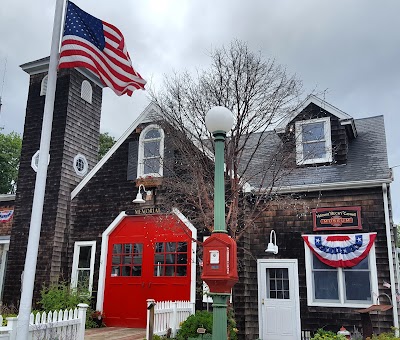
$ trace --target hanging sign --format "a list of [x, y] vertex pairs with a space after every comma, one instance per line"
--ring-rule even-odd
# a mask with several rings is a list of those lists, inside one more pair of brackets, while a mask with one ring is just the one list
[[332, 267], [353, 267], [363, 260], [368, 254], [373, 244], [376, 237], [376, 233], [362, 233], [358, 234], [350, 234], [346, 235], [342, 234], [332, 235], [301, 235], [307, 245], [320, 261]]
[[14, 211], [15, 210], [1, 210], [0, 213], [0, 222], [4, 222], [3, 223], [10, 221], [13, 215]]
[[361, 207], [336, 207], [334, 208], [318, 208], [312, 210], [313, 216], [313, 221], [314, 231], [323, 230], [339, 230], [362, 229], [361, 222]]

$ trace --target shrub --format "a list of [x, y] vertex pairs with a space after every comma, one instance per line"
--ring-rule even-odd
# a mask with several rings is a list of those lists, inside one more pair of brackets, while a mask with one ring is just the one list
[[185, 340], [191, 337], [198, 337], [197, 330], [199, 328], [205, 328], [207, 333], [212, 333], [212, 328], [213, 320], [212, 313], [205, 311], [197, 311], [196, 313], [188, 317], [182, 324], [180, 329], [177, 334], [176, 339], [179, 340]]
[[346, 338], [342, 335], [335, 334], [335, 333], [331, 331], [327, 331], [319, 328], [317, 332], [311, 340], [346, 340]]
[[389, 340], [400, 339], [400, 338], [395, 336], [395, 332], [394, 331], [392, 332], [382, 333], [379, 335], [373, 335], [372, 338], [367, 337], [367, 340]]

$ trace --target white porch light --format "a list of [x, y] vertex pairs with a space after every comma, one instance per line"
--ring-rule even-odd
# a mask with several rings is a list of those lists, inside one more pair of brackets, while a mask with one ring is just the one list
[[143, 191], [146, 192], [146, 190], [143, 184], [140, 184], [138, 190], [138, 192], [135, 199], [131, 202], [136, 203], [145, 203], [145, 199], [144, 201], [141, 191], [141, 188], [143, 188]]
[[225, 107], [219, 106], [215, 106], [208, 111], [205, 118], [205, 123], [208, 130], [213, 133], [218, 132], [222, 132], [226, 133], [232, 129], [234, 122], [233, 114], [230, 110]]
[[278, 254], [278, 247], [276, 243], [276, 234], [274, 230], [271, 230], [270, 235], [270, 241], [269, 241], [267, 249], [264, 251], [267, 253]]

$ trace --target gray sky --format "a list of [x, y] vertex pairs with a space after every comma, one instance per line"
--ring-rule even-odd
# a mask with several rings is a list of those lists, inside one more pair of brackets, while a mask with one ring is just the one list
[[[303, 80], [306, 90], [325, 91], [325, 100], [355, 118], [384, 114], [390, 166], [400, 165], [399, 111], [400, 95], [400, 1], [396, 0], [253, 0], [249, 1], [239, 0], [143, 0], [139, 1], [75, 0], [77, 5], [91, 14], [120, 28], [124, 35], [129, 52], [135, 67], [151, 86], [160, 86], [164, 75], [172, 72], [206, 67], [209, 63], [208, 52], [211, 48], [230, 43], [235, 38], [245, 41], [255, 51], [260, 50], [264, 56], [274, 58]], [[16, 131], [22, 133], [23, 128], [29, 78], [18, 66], [49, 55], [55, 0], [39, 0], [32, 2], [20, 0], [2, 0], [2, 10], [0, 14], [0, 93], [3, 104], [0, 116], [0, 126], [5, 127], [5, 132]], [[104, 89], [101, 130], [118, 138], [148, 103], [146, 92], [137, 90], [132, 97], [116, 97], [110, 89]], [[392, 186], [394, 221], [400, 224], [400, 166], [393, 169], [395, 180]]]

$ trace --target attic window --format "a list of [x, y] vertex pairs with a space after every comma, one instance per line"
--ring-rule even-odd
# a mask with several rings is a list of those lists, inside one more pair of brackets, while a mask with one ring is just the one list
[[331, 136], [330, 117], [321, 118], [304, 121], [298, 121], [295, 123], [296, 141], [296, 163], [299, 165], [307, 164], [326, 163], [332, 161], [332, 149]]
[[40, 95], [41, 96], [45, 96], [47, 92], [48, 75], [46, 75], [42, 80], [41, 82]]
[[88, 171], [88, 163], [85, 156], [81, 154], [77, 154], [74, 158], [74, 162], [73, 165], [75, 171], [77, 175], [83, 177]]
[[85, 100], [87, 102], [91, 104], [92, 102], [92, 87], [89, 81], [85, 80], [82, 82], [81, 89], [81, 98]]
[[164, 149], [164, 134], [163, 130], [156, 125], [148, 125], [141, 133], [139, 139], [139, 145], [138, 166], [137, 177], [147, 177], [151, 176], [155, 177], [159, 177], [163, 176], [163, 170], [162, 161]]

